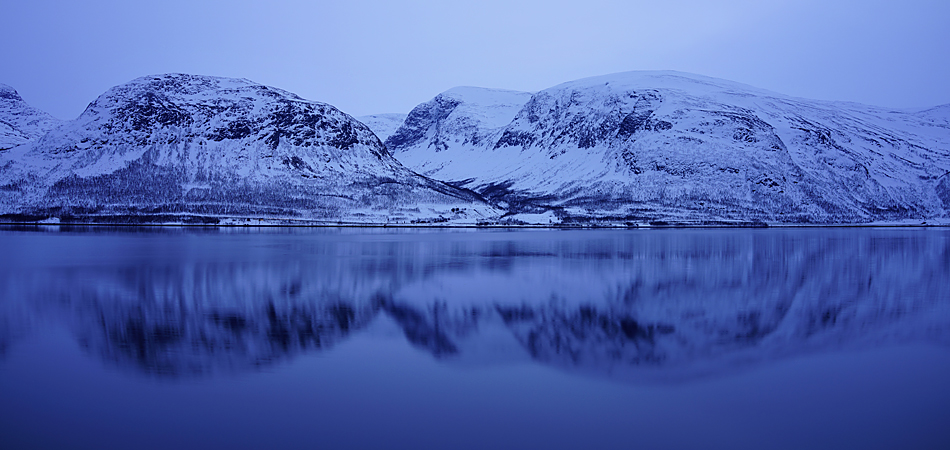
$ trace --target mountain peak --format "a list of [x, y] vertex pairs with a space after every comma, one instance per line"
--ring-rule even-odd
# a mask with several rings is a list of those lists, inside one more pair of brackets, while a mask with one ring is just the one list
[[500, 100], [504, 101], [512, 97], [526, 96], [530, 97], [531, 93], [527, 92], [512, 90], [489, 88], [469, 86], [456, 86], [438, 94], [446, 97], [457, 98], [464, 101], [473, 102], [496, 102]]
[[771, 96], [786, 97], [785, 95], [734, 81], [685, 72], [668, 70], [658, 71], [629, 71], [584, 78], [556, 85], [548, 90], [557, 90], [569, 88], [577, 89], [586, 87], [607, 86], [614, 90], [661, 89], [675, 89], [687, 91], [694, 93], [731, 92], [740, 92], [745, 95], [752, 94]]
[[93, 102], [89, 107], [109, 108], [118, 102], [125, 102], [131, 97], [138, 97], [148, 93], [159, 94], [173, 99], [178, 102], [213, 105], [228, 103], [239, 102], [243, 99], [264, 99], [306, 102], [315, 104], [322, 103], [307, 101], [290, 92], [256, 83], [246, 79], [174, 73], [140, 77], [109, 89]]
[[42, 136], [61, 122], [46, 113], [27, 104], [13, 87], [0, 83], [0, 151], [9, 149], [26, 143]]
[[0, 83], [0, 99], [4, 99], [4, 101], [23, 101], [19, 94], [15, 89], [8, 85]]

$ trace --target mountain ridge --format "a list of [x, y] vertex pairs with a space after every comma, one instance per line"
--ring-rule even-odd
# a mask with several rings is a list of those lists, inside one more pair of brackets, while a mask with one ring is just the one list
[[586, 225], [908, 224], [950, 223], [950, 104], [915, 110], [898, 110], [851, 103], [801, 99], [726, 80], [674, 71], [645, 71], [611, 74], [570, 81], [534, 93], [462, 86], [447, 90], [405, 114], [380, 114], [354, 118], [327, 104], [305, 100], [289, 92], [240, 79], [181, 74], [147, 75], [106, 91], [72, 121], [60, 121], [26, 104], [12, 88], [0, 85], [0, 215], [9, 220], [247, 223], [252, 220], [280, 223]]
[[79, 116], [34, 141], [0, 154], [0, 181], [6, 213], [24, 216], [110, 221], [119, 216], [135, 220], [195, 220], [218, 223], [222, 220], [264, 219], [369, 223], [451, 220], [471, 222], [496, 213], [474, 193], [419, 176], [393, 159], [371, 129], [330, 105], [305, 100], [289, 92], [240, 79], [179, 74], [144, 76], [106, 91]]
[[[736, 223], [754, 221], [774, 223], [845, 223], [894, 222], [948, 218], [947, 173], [950, 169], [950, 127], [940, 120], [941, 107], [931, 108], [929, 113], [909, 113], [851, 103], [810, 101], [755, 88], [734, 82], [678, 72], [628, 72], [576, 80], [534, 93], [504, 129], [472, 126], [468, 117], [457, 117], [430, 113], [443, 96], [419, 105], [410, 115], [426, 119], [412, 124], [410, 119], [385, 142], [388, 148], [412, 170], [475, 190], [518, 216], [560, 223], [599, 221], [612, 222]], [[428, 141], [399, 138], [409, 130], [416, 136], [439, 136]], [[472, 135], [483, 137], [473, 144]], [[460, 105], [448, 105], [454, 112]]]

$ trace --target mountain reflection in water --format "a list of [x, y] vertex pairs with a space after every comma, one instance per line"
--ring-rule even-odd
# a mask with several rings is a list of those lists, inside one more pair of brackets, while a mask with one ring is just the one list
[[0, 237], [10, 252], [0, 271], [2, 295], [0, 349], [4, 353], [30, 333], [31, 322], [60, 319], [87, 351], [113, 365], [164, 378], [242, 372], [290, 360], [304, 352], [323, 352], [383, 321], [395, 324], [411, 345], [451, 364], [477, 365], [526, 359], [577, 373], [630, 382], [675, 382], [729, 373], [798, 355], [910, 342], [950, 345], [950, 237], [945, 230], [891, 230], [869, 229], [454, 232], [365, 232], [341, 230], [300, 230], [247, 233], [236, 230], [189, 232], [176, 229], [147, 233], [70, 231], [56, 232], [40, 229], [33, 232], [6, 230]]

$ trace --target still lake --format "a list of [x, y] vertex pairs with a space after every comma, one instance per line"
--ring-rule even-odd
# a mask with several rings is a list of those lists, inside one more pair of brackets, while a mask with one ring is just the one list
[[0, 448], [234, 448], [476, 448], [646, 448], [651, 449], [950, 448], [950, 229], [878, 229], [452, 230], [296, 228], [212, 228], [6, 227], [0, 235]]

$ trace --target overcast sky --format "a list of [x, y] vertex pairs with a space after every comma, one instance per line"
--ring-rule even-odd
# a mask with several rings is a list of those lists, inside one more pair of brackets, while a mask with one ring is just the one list
[[724, 78], [791, 95], [826, 100], [844, 100], [897, 108], [926, 107], [950, 102], [950, 0], [726, 0], [574, 1], [482, 0], [478, 2], [369, 0], [328, 1], [272, 0], [267, 2], [180, 0], [140, 2], [125, 0], [8, 0], [0, 8], [0, 82], [15, 87], [29, 103], [62, 119], [72, 119], [107, 88], [147, 74], [178, 72], [246, 78], [333, 105], [352, 115], [405, 111], [451, 87], [465, 85], [534, 91], [579, 78], [632, 70], [676, 70]]

